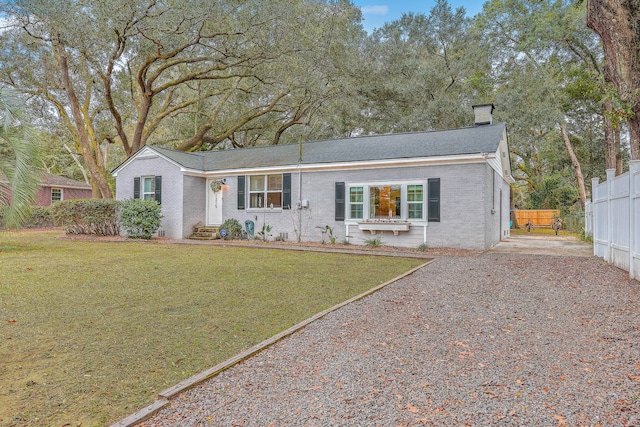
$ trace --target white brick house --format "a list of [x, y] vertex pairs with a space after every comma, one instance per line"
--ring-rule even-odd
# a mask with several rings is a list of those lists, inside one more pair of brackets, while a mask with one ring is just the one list
[[476, 121], [473, 127], [440, 131], [380, 135], [304, 143], [301, 150], [298, 144], [205, 152], [187, 153], [149, 146], [143, 148], [113, 171], [116, 181], [116, 199], [153, 198], [161, 203], [164, 217], [160, 232], [167, 237], [181, 239], [190, 236], [194, 224], [219, 225], [228, 218], [236, 218], [241, 224], [253, 220], [257, 231], [265, 224], [272, 226], [272, 235], [295, 241], [299, 230], [301, 241], [321, 241], [320, 227], [330, 226], [339, 241], [346, 239], [355, 244], [363, 244], [365, 240], [380, 237], [383, 244], [404, 247], [418, 246], [487, 249], [509, 235], [510, 182], [512, 182], [506, 126], [492, 123], [493, 104], [474, 106]]

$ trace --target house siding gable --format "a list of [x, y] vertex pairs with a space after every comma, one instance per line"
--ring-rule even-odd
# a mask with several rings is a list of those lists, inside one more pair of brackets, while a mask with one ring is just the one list
[[184, 195], [183, 174], [178, 166], [160, 156], [142, 156], [132, 160], [119, 169], [116, 178], [116, 200], [122, 200], [134, 197], [134, 178], [144, 176], [162, 176], [162, 197], [161, 212], [163, 216], [159, 232], [166, 237], [180, 239], [187, 237], [184, 233], [184, 208], [183, 199]]

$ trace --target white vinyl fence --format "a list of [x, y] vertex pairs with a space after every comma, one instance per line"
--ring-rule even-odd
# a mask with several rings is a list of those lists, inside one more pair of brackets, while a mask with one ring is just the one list
[[592, 202], [585, 208], [585, 233], [591, 231], [594, 243], [594, 255], [603, 258], [610, 263], [629, 272], [630, 277], [634, 279], [640, 279], [640, 160], [629, 161], [629, 172], [616, 177], [613, 169], [607, 170], [607, 180], [601, 184], [597, 178], [592, 180]]

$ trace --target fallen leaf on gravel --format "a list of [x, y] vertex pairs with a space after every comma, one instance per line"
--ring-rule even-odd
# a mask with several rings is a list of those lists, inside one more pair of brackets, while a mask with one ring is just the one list
[[484, 393], [488, 395], [493, 398], [497, 397], [498, 395], [498, 394], [490, 390], [484, 390]]
[[632, 375], [628, 375], [628, 378], [633, 381], [634, 380], [639, 381], [640, 383], [640, 376]]
[[566, 418], [560, 415], [555, 415], [552, 417], [558, 421], [557, 427], [564, 427], [568, 426], [566, 420]]

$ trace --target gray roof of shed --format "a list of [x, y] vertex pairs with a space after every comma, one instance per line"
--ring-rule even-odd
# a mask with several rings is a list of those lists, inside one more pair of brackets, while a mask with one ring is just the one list
[[48, 173], [42, 173], [41, 186], [52, 187], [62, 187], [77, 188], [92, 189], [91, 185], [84, 182], [79, 181], [69, 178], [61, 176]]
[[[420, 158], [497, 152], [505, 127], [504, 123], [497, 124], [439, 131], [376, 135], [303, 143], [303, 164], [314, 164], [348, 162], [359, 162], [411, 158]], [[299, 144], [284, 145], [190, 153], [181, 152], [153, 146], [156, 151], [184, 167], [190, 169], [205, 171], [283, 166], [297, 164], [299, 156]]]

